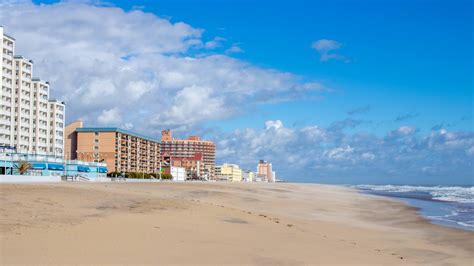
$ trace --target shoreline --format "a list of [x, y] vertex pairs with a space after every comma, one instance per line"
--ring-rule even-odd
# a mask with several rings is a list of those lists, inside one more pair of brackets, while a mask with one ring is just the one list
[[[418, 208], [418, 214], [427, 219], [429, 223], [451, 228], [456, 228], [472, 232], [474, 232], [472, 221], [465, 213], [471, 213], [474, 206], [473, 203], [466, 201], [449, 201], [436, 198], [428, 191], [418, 191], [415, 193], [411, 191], [405, 192], [377, 190], [362, 188], [352, 187], [360, 193], [370, 195], [374, 195], [397, 200], [414, 207]], [[466, 186], [462, 188], [472, 188], [472, 186]], [[444, 188], [438, 186], [435, 188]]]
[[[2, 201], [1, 220], [1, 237], [2, 264], [23, 263], [122, 263], [126, 264], [147, 263], [218, 264], [227, 263], [292, 265], [309, 263], [330, 264], [374, 264], [397, 265], [401, 263], [414, 264], [437, 264], [468, 265], [473, 260], [474, 232], [432, 224], [418, 213], [417, 209], [401, 201], [385, 197], [360, 193], [357, 189], [335, 185], [284, 183], [273, 184], [191, 183], [164, 183], [85, 183], [13, 184], [0, 184]], [[192, 257], [184, 250], [197, 250]], [[60, 248], [67, 243], [69, 252]]]

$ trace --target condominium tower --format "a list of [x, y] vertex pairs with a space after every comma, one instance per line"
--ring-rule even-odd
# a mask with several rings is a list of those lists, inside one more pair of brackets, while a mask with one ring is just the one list
[[170, 156], [172, 165], [177, 166], [185, 167], [188, 172], [190, 171], [201, 176], [206, 176], [210, 179], [214, 178], [215, 151], [215, 144], [211, 141], [201, 140], [199, 136], [191, 136], [187, 139], [173, 139], [171, 130], [167, 129], [162, 131], [161, 146], [161, 154], [164, 156]]
[[161, 161], [160, 146], [159, 140], [148, 137], [126, 130], [118, 128], [84, 127], [81, 121], [76, 121], [66, 126], [66, 155], [67, 159], [77, 159], [83, 161], [106, 162], [109, 172], [138, 172], [156, 174], [160, 172]]
[[257, 178], [260, 178], [262, 182], [263, 181], [271, 182], [275, 182], [275, 175], [273, 171], [272, 170], [272, 164], [266, 161], [262, 160], [260, 160], [257, 166]]
[[3, 27], [0, 27], [0, 34], [1, 66], [2, 72], [0, 98], [0, 146], [15, 147], [16, 151], [20, 153], [51, 155], [62, 157], [64, 154], [64, 137], [65, 103], [57, 100], [49, 99], [49, 83], [33, 77], [33, 62], [20, 55], [15, 55], [15, 39], [4, 33]]

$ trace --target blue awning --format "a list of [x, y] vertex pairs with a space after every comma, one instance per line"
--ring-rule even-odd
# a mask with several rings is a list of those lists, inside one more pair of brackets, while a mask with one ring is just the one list
[[78, 165], [77, 168], [78, 171], [81, 172], [89, 172], [91, 171], [89, 167], [80, 165]]
[[99, 173], [107, 173], [108, 171], [109, 170], [105, 167], [99, 167]]
[[32, 165], [32, 169], [38, 170], [42, 170], [46, 169], [46, 164], [44, 163], [33, 163]]
[[55, 164], [49, 163], [48, 165], [48, 169], [51, 170], [64, 170], [64, 166], [61, 164]]

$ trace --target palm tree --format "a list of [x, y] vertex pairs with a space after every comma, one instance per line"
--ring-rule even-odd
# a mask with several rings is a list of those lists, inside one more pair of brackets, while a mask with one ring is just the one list
[[16, 167], [20, 175], [24, 175], [26, 173], [31, 169], [32, 169], [32, 165], [29, 162], [25, 161], [19, 161]]

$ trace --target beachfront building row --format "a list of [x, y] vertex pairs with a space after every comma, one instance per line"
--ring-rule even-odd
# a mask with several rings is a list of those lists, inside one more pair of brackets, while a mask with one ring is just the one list
[[77, 159], [94, 162], [103, 162], [107, 163], [109, 172], [140, 172], [152, 174], [157, 174], [164, 171], [169, 174], [169, 167], [184, 168], [188, 178], [209, 179], [213, 178], [215, 155], [215, 146], [213, 142], [201, 140], [198, 136], [192, 136], [185, 140], [172, 138], [170, 129], [163, 131], [161, 140], [139, 134], [126, 130], [118, 128], [84, 127], [82, 121], [76, 121], [66, 126], [66, 159]]
[[257, 165], [257, 172], [255, 173], [250, 170], [245, 170], [241, 169], [238, 165], [226, 163], [222, 165], [215, 166], [214, 176], [217, 181], [247, 182], [276, 182], [276, 175], [272, 168], [272, 164], [264, 160], [260, 160]]
[[15, 39], [4, 33], [3, 27], [0, 27], [1, 72], [0, 109], [0, 147], [6, 148], [7, 147], [18, 153], [46, 155], [59, 157], [63, 157], [64, 153], [64, 137], [65, 103], [57, 100], [50, 99], [49, 83], [33, 77], [33, 62], [20, 55], [15, 55]]
[[169, 156], [171, 159], [171, 166], [183, 167], [193, 174], [208, 180], [214, 179], [215, 154], [216, 150], [215, 145], [212, 141], [203, 140], [198, 136], [191, 136], [186, 139], [179, 139], [173, 138], [171, 130], [168, 129], [161, 132], [161, 152], [163, 156]]
[[256, 177], [255, 173], [250, 170], [241, 169], [239, 165], [226, 163], [222, 165], [215, 166], [214, 174], [215, 180], [220, 181], [243, 182], [252, 182], [256, 181], [255, 177]]
[[160, 140], [138, 134], [130, 131], [118, 128], [83, 127], [83, 121], [76, 121], [66, 126], [66, 154], [69, 158], [92, 162], [103, 162], [107, 164], [109, 172], [137, 172], [153, 174], [159, 173], [161, 168], [161, 161]]
[[[17, 177], [21, 174], [25, 176], [51, 176], [76, 178], [77, 181], [81, 179], [85, 180], [89, 179], [89, 180], [106, 177], [107, 171], [107, 167], [105, 163], [95, 162], [88, 162], [77, 160], [65, 160], [59, 157], [44, 155], [40, 155], [17, 153], [0, 153], [0, 175], [5, 175], [9, 176], [12, 175]], [[20, 173], [20, 165], [24, 162], [29, 163], [30, 167], [26, 172], [27, 173]]]

